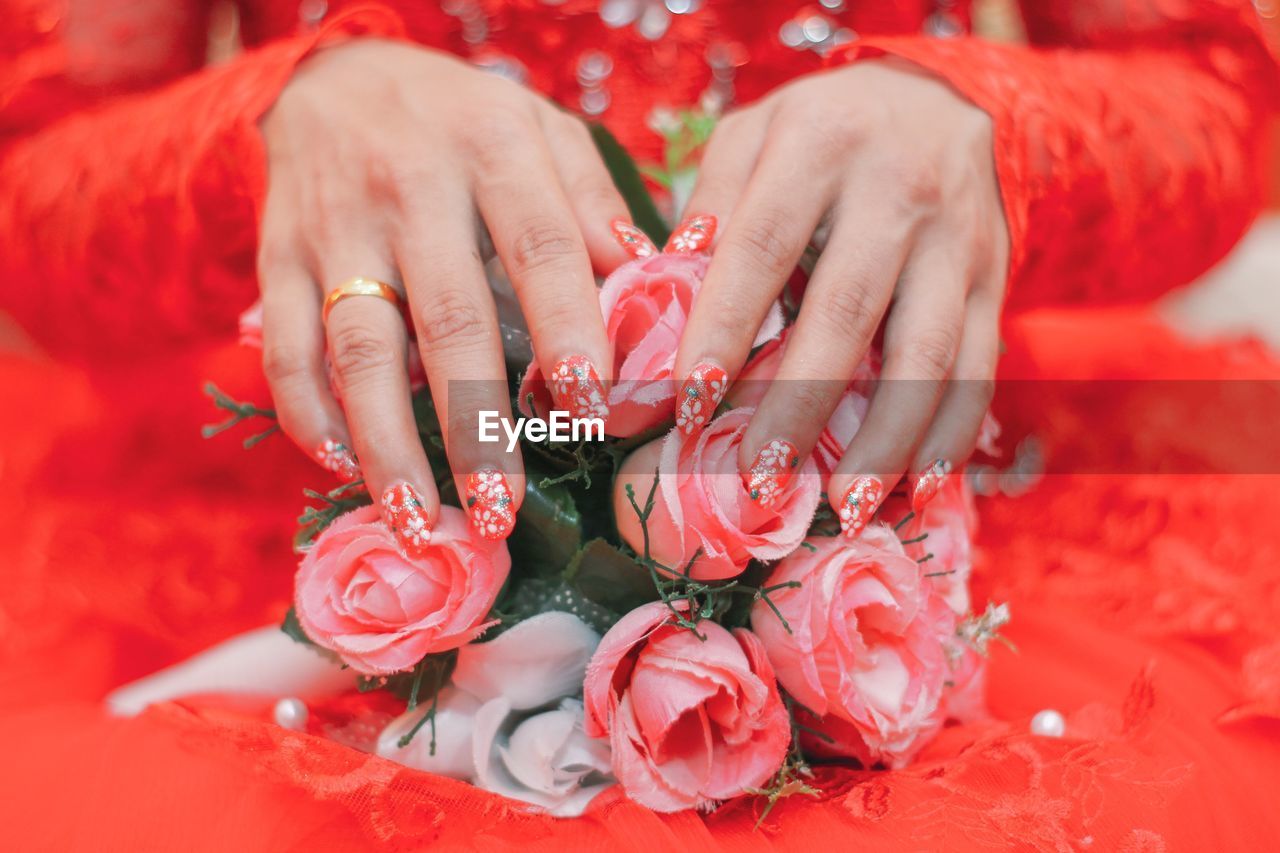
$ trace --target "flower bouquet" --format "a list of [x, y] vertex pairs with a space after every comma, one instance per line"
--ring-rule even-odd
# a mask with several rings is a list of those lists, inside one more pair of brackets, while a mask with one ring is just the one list
[[[913, 512], [905, 494], [890, 493], [870, 521], [847, 536], [820, 492], [865, 413], [878, 366], [869, 356], [809, 458], [783, 459], [767, 481], [740, 478], [735, 465], [745, 426], [786, 345], [787, 305], [775, 306], [737, 383], [716, 375], [678, 393], [673, 381], [674, 352], [706, 268], [714, 221], [706, 219], [673, 235], [662, 252], [642, 230], [619, 223], [616, 234], [634, 258], [603, 281], [599, 299], [618, 375], [609, 389], [604, 441], [521, 441], [528, 488], [509, 538], [488, 538], [452, 485], [433, 404], [424, 390], [414, 399], [418, 425], [445, 504], [427, 545], [407, 554], [357, 480], [323, 495], [300, 518], [295, 600], [283, 630], [347, 666], [361, 690], [393, 693], [404, 711], [381, 730], [373, 749], [388, 759], [464, 780], [564, 816], [577, 814], [609, 787], [658, 812], [708, 807], [735, 797], [758, 796], [767, 807], [784, 795], [819, 793], [809, 782], [814, 761], [897, 767], [909, 761], [947, 721], [981, 715], [985, 649], [1007, 614], [998, 607], [973, 616], [967, 590], [975, 515], [965, 478], [949, 476], [925, 511]], [[520, 352], [511, 355], [515, 403], [526, 415], [548, 415], [551, 398], [536, 365]], [[659, 222], [641, 206], [635, 221]]]

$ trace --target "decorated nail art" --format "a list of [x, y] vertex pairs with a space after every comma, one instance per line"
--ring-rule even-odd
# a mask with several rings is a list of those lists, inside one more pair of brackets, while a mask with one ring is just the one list
[[571, 418], [577, 419], [594, 418], [607, 418], [608, 410], [604, 387], [592, 363], [585, 356], [575, 355], [561, 360], [555, 367], [550, 376], [550, 392], [558, 408], [568, 412]]
[[314, 455], [321, 466], [333, 473], [343, 482], [351, 482], [361, 477], [361, 471], [354, 454], [348, 446], [341, 442], [331, 439], [326, 439], [317, 448]]
[[710, 246], [717, 227], [717, 221], [714, 216], [706, 215], [697, 215], [685, 219], [677, 229], [671, 235], [664, 249], [665, 252], [690, 254], [704, 251]]
[[508, 479], [503, 472], [493, 469], [484, 469], [469, 474], [466, 483], [466, 502], [473, 529], [485, 539], [504, 539], [510, 534], [515, 522], [515, 512], [513, 495]]
[[724, 369], [710, 362], [701, 362], [693, 369], [677, 393], [676, 426], [686, 435], [692, 435], [713, 417], [716, 409], [724, 397], [728, 387], [727, 373]]
[[406, 482], [400, 482], [388, 488], [381, 497], [382, 517], [405, 552], [411, 556], [418, 557], [424, 554], [430, 541], [431, 534], [424, 502], [416, 488]]
[[644, 232], [626, 220], [616, 219], [610, 223], [612, 233], [616, 241], [634, 258], [642, 259], [651, 257], [658, 253], [657, 247]]
[[759, 451], [747, 474], [746, 483], [751, 499], [766, 507], [770, 506], [778, 500], [800, 461], [800, 456], [794, 445], [784, 439], [776, 439], [771, 441]]
[[838, 516], [843, 533], [850, 538], [857, 538], [865, 528], [879, 506], [883, 497], [883, 485], [877, 477], [863, 475], [856, 478], [846, 493], [840, 505]]
[[913, 512], [919, 512], [938, 493], [952, 469], [952, 465], [948, 460], [940, 458], [936, 460], [917, 477], [913, 488], [911, 502]]

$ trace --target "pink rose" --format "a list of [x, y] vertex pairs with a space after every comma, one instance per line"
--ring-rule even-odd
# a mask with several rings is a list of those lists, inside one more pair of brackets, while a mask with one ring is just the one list
[[315, 643], [338, 654], [352, 668], [367, 675], [384, 675], [409, 669], [428, 654], [463, 646], [492, 624], [484, 621], [507, 577], [511, 562], [505, 543], [474, 536], [465, 512], [453, 507], [443, 506], [426, 555], [418, 560], [405, 556], [374, 506], [366, 506], [346, 514], [326, 529], [303, 558], [295, 579], [295, 609], [303, 630]]
[[764, 600], [753, 605], [751, 620], [786, 691], [823, 722], [819, 728], [837, 738], [825, 751], [855, 756], [867, 763], [881, 760], [894, 767], [902, 766], [943, 722], [939, 706], [950, 671], [946, 643], [955, 635], [955, 616], [922, 579], [923, 572], [885, 525], [869, 527], [859, 541], [838, 537], [817, 537], [778, 564], [766, 582], [768, 586], [796, 580], [802, 585], [773, 593], [770, 597], [790, 627], [790, 633]]
[[630, 612], [607, 632], [588, 666], [584, 686], [585, 730], [592, 737], [610, 736], [613, 772], [630, 798], [655, 811], [671, 812], [741, 795], [749, 788], [762, 786], [779, 769], [790, 743], [790, 724], [769, 663], [759, 640], [747, 629], [728, 630], [707, 620], [699, 623], [702, 641], [687, 629], [669, 623], [671, 613], [662, 602], [653, 602]]
[[786, 484], [779, 498], [768, 508], [752, 500], [738, 469], [739, 444], [753, 410], [735, 409], [714, 420], [697, 436], [689, 440], [673, 429], [665, 439], [642, 446], [624, 462], [614, 487], [615, 515], [621, 537], [632, 547], [643, 554], [644, 540], [639, 521], [624, 491], [629, 483], [641, 508], [651, 488], [655, 470], [660, 473], [655, 505], [647, 523], [651, 557], [669, 567], [683, 569], [701, 548], [690, 570], [691, 577], [702, 580], [730, 578], [740, 573], [751, 559], [778, 560], [792, 551], [804, 538], [820, 499], [821, 483], [813, 460], [807, 458]]
[[[869, 408], [870, 399], [879, 370], [879, 357], [872, 351], [862, 361], [815, 444], [813, 456], [824, 482], [830, 477], [848, 445], [860, 427]], [[760, 348], [739, 374], [727, 397], [733, 407], [757, 407], [764, 397], [780, 366], [790, 329], [786, 329], [778, 339], [770, 341]]]
[[[699, 254], [660, 254], [626, 263], [607, 278], [600, 291], [600, 303], [615, 367], [616, 381], [609, 390], [606, 433], [620, 438], [640, 433], [673, 418], [676, 387], [673, 375], [676, 352], [691, 308], [708, 265], [710, 256]], [[523, 414], [545, 416], [554, 406], [537, 362], [532, 362], [522, 379], [518, 399]], [[757, 344], [779, 335], [783, 322], [780, 308], [774, 304], [757, 339]]]

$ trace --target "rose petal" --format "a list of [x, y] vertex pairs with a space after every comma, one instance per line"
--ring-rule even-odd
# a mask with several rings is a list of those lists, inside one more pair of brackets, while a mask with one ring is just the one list
[[573, 614], [554, 611], [536, 615], [520, 622], [491, 641], [462, 646], [452, 678], [454, 683], [485, 701], [501, 695], [508, 699], [514, 709], [529, 709], [549, 703], [560, 697], [578, 692], [582, 685], [588, 663], [600, 642], [600, 636]]
[[400, 747], [398, 743], [401, 738], [422, 721], [423, 715], [430, 711], [430, 705], [422, 705], [401, 715], [386, 726], [377, 741], [376, 754], [413, 768], [471, 782], [475, 775], [472, 745], [472, 732], [476, 715], [482, 703], [475, 697], [453, 687], [444, 687], [437, 698], [434, 725], [435, 754], [431, 753], [433, 731], [431, 722], [423, 723], [408, 745]]

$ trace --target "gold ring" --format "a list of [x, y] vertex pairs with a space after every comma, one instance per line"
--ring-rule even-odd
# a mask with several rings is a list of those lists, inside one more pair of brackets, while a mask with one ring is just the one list
[[386, 283], [373, 279], [358, 277], [343, 283], [328, 294], [324, 300], [322, 312], [322, 322], [326, 323], [333, 308], [336, 304], [346, 298], [356, 296], [371, 296], [381, 298], [391, 303], [398, 311], [402, 310], [403, 299], [397, 291]]

